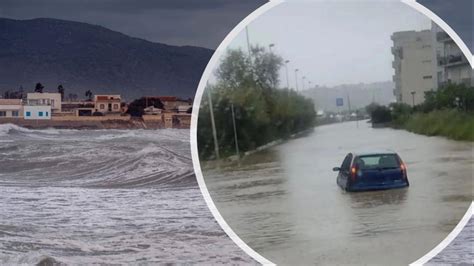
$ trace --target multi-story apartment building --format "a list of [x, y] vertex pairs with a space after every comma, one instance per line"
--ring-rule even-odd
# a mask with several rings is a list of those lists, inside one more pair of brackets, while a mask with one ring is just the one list
[[432, 23], [432, 34], [436, 49], [433, 51], [437, 60], [436, 61], [435, 70], [436, 80], [435, 87], [438, 88], [448, 83], [463, 84], [470, 86], [474, 86], [473, 71], [467, 59], [451, 37], [438, 26], [434, 23]]
[[395, 73], [393, 77], [395, 84], [394, 94], [398, 102], [414, 105], [424, 102], [425, 92], [434, 89], [433, 74], [433, 65], [436, 61], [433, 52], [432, 34], [430, 30], [424, 30], [422, 31], [409, 31], [395, 32], [391, 37], [393, 42], [392, 53], [394, 56], [394, 60], [392, 63]]

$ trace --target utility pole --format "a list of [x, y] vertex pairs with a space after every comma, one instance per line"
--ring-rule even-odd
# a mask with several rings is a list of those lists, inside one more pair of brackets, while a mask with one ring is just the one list
[[299, 70], [300, 69], [295, 69], [295, 81], [296, 91], [298, 91], [298, 80], [297, 73]]
[[235, 104], [231, 103], [231, 109], [233, 125], [234, 134], [235, 146], [237, 156], [240, 161], [240, 155], [238, 141], [236, 125], [235, 119], [234, 106], [234, 105]]
[[415, 96], [416, 92], [415, 91], [411, 91], [412, 99], [412, 107], [416, 106], [415, 105]]
[[247, 46], [250, 60], [251, 58], [251, 50], [249, 38], [248, 26], [245, 27], [246, 32], [246, 36]]
[[214, 148], [217, 161], [218, 160], [220, 159], [219, 149], [216, 131], [214, 116], [213, 109], [212, 99], [211, 94], [211, 90], [209, 86], [206, 86], [206, 89], [208, 93], [208, 97], [210, 112], [211, 121], [214, 144]]
[[287, 85], [287, 89], [290, 90], [289, 77], [288, 68], [288, 64], [290, 61], [291, 60], [286, 60], [285, 63], [286, 75]]

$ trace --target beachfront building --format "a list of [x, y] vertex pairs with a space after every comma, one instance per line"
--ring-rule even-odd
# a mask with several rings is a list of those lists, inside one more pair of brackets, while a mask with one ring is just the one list
[[24, 119], [27, 120], [50, 120], [52, 111], [51, 105], [47, 105], [45, 104], [43, 105], [40, 104], [36, 105], [26, 105], [22, 108], [24, 108]]
[[0, 99], [0, 119], [3, 118], [19, 118], [23, 117], [23, 109], [22, 100], [20, 99]]
[[155, 97], [157, 98], [162, 102], [165, 110], [174, 111], [178, 112], [179, 106], [190, 106], [191, 102], [187, 100], [183, 100], [175, 96], [158, 96], [160, 97]]
[[119, 95], [95, 95], [94, 98], [94, 106], [95, 112], [99, 112], [103, 114], [117, 114], [121, 113], [121, 96]]
[[150, 106], [145, 108], [144, 109], [144, 114], [147, 115], [161, 115], [162, 111], [162, 109], [154, 107], [155, 106]]
[[392, 52], [394, 59], [392, 63], [395, 73], [393, 77], [395, 84], [394, 94], [396, 97], [397, 102], [403, 103], [411, 105], [416, 105], [424, 102], [425, 92], [435, 89], [433, 79], [433, 65], [437, 61], [433, 54], [433, 43], [431, 30], [424, 30], [422, 31], [409, 31], [395, 32], [391, 37], [393, 43]]
[[44, 106], [48, 105], [51, 109], [49, 113], [53, 112], [54, 113], [58, 113], [62, 111], [62, 105], [61, 94], [59, 93], [47, 93], [49, 92], [42, 93], [38, 93], [34, 92], [36, 93], [27, 93], [26, 105], [31, 106]]

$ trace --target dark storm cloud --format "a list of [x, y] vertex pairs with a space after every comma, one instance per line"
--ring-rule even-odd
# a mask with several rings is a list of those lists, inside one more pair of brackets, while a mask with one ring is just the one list
[[449, 0], [451, 1], [443, 0], [418, 0], [418, 2], [428, 8], [436, 14], [448, 24], [461, 38], [464, 42], [470, 49], [472, 54], [474, 52], [474, 37], [473, 39], [474, 31], [474, 4], [473, 0]]
[[215, 48], [235, 25], [254, 10], [266, 2], [262, 0], [162, 0], [143, 0], [139, 1], [133, 0], [8, 0], [1, 0], [0, 5], [0, 17], [4, 17], [16, 19], [28, 19], [42, 17], [62, 19], [97, 24], [132, 36], [146, 39], [151, 41], [179, 45], [191, 45]]

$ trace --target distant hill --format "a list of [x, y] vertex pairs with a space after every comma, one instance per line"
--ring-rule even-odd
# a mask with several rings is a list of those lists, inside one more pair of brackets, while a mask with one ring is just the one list
[[[386, 81], [384, 82], [349, 84], [340, 85], [333, 87], [315, 87], [303, 92], [304, 95], [314, 100], [317, 109], [320, 110], [331, 111], [348, 110], [348, 98], [350, 99], [351, 109], [355, 109], [365, 107], [373, 101], [383, 105], [387, 105], [395, 100], [395, 96], [393, 95], [394, 83], [391, 81]], [[336, 107], [336, 98], [343, 98], [343, 107]]]
[[186, 46], [173, 46], [159, 43], [155, 43], [125, 35], [100, 26], [76, 22], [44, 18], [28, 20], [16, 20], [0, 18], [0, 92], [17, 89], [21, 86], [31, 92], [37, 82], [41, 82], [45, 87], [45, 91], [55, 91], [59, 83], [65, 87], [65, 94], [74, 93], [83, 98], [86, 90], [90, 89], [94, 94], [105, 93], [122, 94], [129, 100], [146, 95], [174, 95], [185, 98], [193, 98], [203, 71], [214, 51], [205, 48]]

